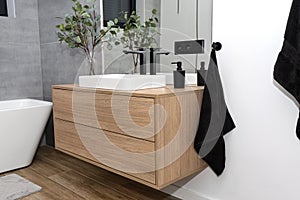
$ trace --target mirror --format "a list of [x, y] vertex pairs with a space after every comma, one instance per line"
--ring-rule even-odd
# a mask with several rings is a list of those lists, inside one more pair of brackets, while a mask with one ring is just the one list
[[132, 11], [136, 10], [136, 0], [102, 0], [103, 2], [103, 25], [106, 26], [108, 21], [117, 18], [119, 18], [119, 23], [117, 24], [121, 27], [123, 27], [125, 22], [124, 19], [120, 19], [119, 17], [121, 12], [125, 12], [132, 13]]
[[[162, 0], [161, 3], [161, 28], [160, 47], [173, 53], [168, 56], [160, 56], [160, 70], [163, 72], [170, 72], [176, 69], [175, 66], [171, 66], [171, 62], [178, 61], [183, 61], [183, 68], [188, 72], [195, 72], [195, 67], [200, 68], [200, 62], [204, 61], [207, 69], [208, 65], [211, 48], [212, 38], [212, 0]], [[200, 40], [204, 40], [204, 53], [199, 54], [181, 55], [174, 55], [174, 41], [181, 41]]]
[[[206, 69], [208, 67], [209, 57], [211, 49], [212, 37], [212, 10], [213, 0], [165, 0], [161, 1], [153, 0], [136, 0], [136, 11], [141, 17], [142, 21], [150, 16], [152, 9], [157, 9], [160, 23], [160, 36], [158, 39], [159, 45], [162, 49], [172, 52], [168, 56], [162, 55], [157, 59], [160, 63], [157, 67], [157, 72], [171, 72], [177, 68], [170, 63], [176, 61], [183, 61], [183, 68], [188, 72], [195, 72], [195, 67], [200, 68], [200, 62], [204, 61]], [[116, 50], [108, 51], [104, 50], [104, 66], [106, 66], [105, 73], [115, 73], [128, 72], [128, 69], [125, 69], [125, 63], [129, 63], [122, 53], [116, 52], [121, 50], [117, 47]], [[205, 43], [204, 49], [204, 53], [191, 55], [174, 55], [174, 41], [196, 40], [198, 39], [203, 39]], [[103, 0], [101, 0], [100, 3], [103, 9]], [[149, 63], [149, 55], [147, 58], [147, 63]], [[121, 58], [123, 65], [119, 64]]]

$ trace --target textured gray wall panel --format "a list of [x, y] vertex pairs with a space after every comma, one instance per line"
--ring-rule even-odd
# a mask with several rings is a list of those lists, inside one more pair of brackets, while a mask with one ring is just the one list
[[0, 22], [1, 26], [0, 33], [1, 37], [0, 38], [0, 100], [4, 100], [29, 97], [43, 99], [42, 86], [41, 60], [40, 53], [39, 32], [38, 17], [37, 0], [16, 0], [16, 18], [10, 18], [0, 17]]

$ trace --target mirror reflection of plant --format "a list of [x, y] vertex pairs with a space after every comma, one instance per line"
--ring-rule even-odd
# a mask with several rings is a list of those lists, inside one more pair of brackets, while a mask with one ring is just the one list
[[[124, 31], [123, 29], [123, 34], [120, 38], [120, 40], [115, 41], [116, 46], [117, 45], [122, 44], [124, 48], [128, 48], [128, 49], [132, 50], [140, 48], [154, 48], [158, 47], [158, 43], [156, 39], [156, 37], [160, 34], [158, 28], [159, 21], [156, 15], [158, 10], [154, 9], [152, 11], [152, 15], [146, 20], [142, 23], [139, 15], [134, 10], [132, 13], [124, 12], [121, 17], [125, 20]], [[133, 71], [136, 72], [136, 68], [138, 63], [138, 56], [133, 54], [133, 58], [135, 70]]]
[[57, 33], [60, 42], [66, 42], [70, 48], [79, 48], [83, 50], [88, 60], [90, 69], [90, 75], [95, 75], [94, 66], [94, 62], [95, 48], [99, 45], [106, 43], [108, 49], [112, 49], [112, 45], [116, 40], [116, 36], [120, 29], [116, 24], [118, 23], [118, 19], [114, 19], [114, 21], [110, 21], [107, 23], [107, 27], [101, 29], [101, 19], [100, 15], [96, 13], [95, 4], [96, 0], [94, 0], [91, 5], [87, 4], [83, 5], [77, 0], [71, 0], [75, 3], [72, 7], [74, 14], [67, 14], [64, 19], [64, 23], [60, 24], [56, 26], [59, 30]]

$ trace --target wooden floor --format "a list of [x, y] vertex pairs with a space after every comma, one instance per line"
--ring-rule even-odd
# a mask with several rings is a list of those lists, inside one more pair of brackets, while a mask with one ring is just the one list
[[168, 200], [175, 200], [179, 199], [130, 180], [106, 171], [55, 150], [50, 147], [44, 146], [39, 148], [38, 152], [31, 166], [4, 174], [0, 174], [0, 176], [12, 173], [15, 173], [25, 178], [42, 187], [41, 191], [26, 197], [22, 200], [48, 200], [52, 199], [63, 200], [75, 200], [79, 199], [96, 200]]

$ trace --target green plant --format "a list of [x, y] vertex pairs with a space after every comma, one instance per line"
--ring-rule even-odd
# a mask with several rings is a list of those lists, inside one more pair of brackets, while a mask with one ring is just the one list
[[152, 11], [152, 16], [147, 19], [144, 23], [141, 23], [140, 17], [134, 10], [130, 15], [128, 12], [124, 12], [122, 17], [124, 18], [125, 22], [123, 35], [121, 36], [120, 41], [126, 49], [127, 46], [129, 49], [133, 49], [136, 47], [140, 48], [141, 47], [146, 48], [155, 47], [157, 46], [157, 42], [155, 38], [159, 33], [157, 29], [159, 20], [156, 16], [157, 11], [154, 8]]
[[[157, 43], [156, 37], [160, 34], [158, 30], [158, 27], [159, 21], [156, 15], [158, 10], [154, 9], [152, 11], [152, 15], [142, 23], [139, 15], [134, 11], [132, 13], [124, 12], [121, 17], [125, 20], [124, 31], [123, 29], [123, 34], [120, 38], [120, 40], [116, 40], [115, 43], [117, 45], [122, 44], [124, 48], [128, 48], [132, 50], [136, 48], [154, 48], [158, 46], [158, 41]], [[135, 71], [138, 63], [138, 56], [137, 56], [133, 54], [133, 59], [134, 63]]]
[[[116, 24], [118, 23], [118, 19], [114, 19], [114, 21], [109, 21], [106, 28], [101, 28], [101, 17], [96, 13], [95, 6], [95, 0], [90, 4], [82, 4], [77, 0], [71, 0], [75, 3], [72, 7], [74, 14], [67, 14], [64, 19], [64, 23], [62, 23], [56, 26], [59, 30], [57, 33], [60, 42], [66, 42], [70, 48], [79, 48], [83, 50], [88, 60], [90, 67], [90, 75], [95, 75], [94, 66], [94, 62], [95, 48], [99, 45], [106, 43], [108, 48], [111, 49], [114, 41], [115, 43], [115, 37], [120, 30], [120, 29]], [[89, 3], [90, 1], [85, 2]]]

